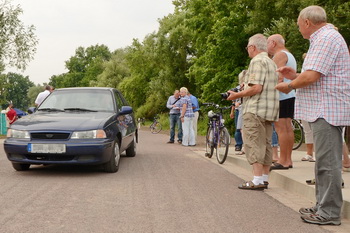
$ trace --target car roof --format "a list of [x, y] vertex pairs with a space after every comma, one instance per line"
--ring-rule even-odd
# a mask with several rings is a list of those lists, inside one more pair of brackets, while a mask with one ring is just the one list
[[117, 89], [109, 87], [108, 87], [71, 87], [67, 88], [63, 88], [55, 89], [55, 91], [70, 90], [108, 90], [112, 91]]

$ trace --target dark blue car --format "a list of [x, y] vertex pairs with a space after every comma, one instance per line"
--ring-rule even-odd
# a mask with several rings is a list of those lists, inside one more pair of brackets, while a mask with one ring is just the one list
[[119, 167], [120, 156], [123, 151], [126, 151], [126, 156], [132, 157], [136, 155], [137, 133], [137, 129], [132, 109], [127, 103], [120, 92], [112, 88], [64, 88], [56, 90], [47, 97], [34, 113], [23, 117], [14, 123], [8, 131], [7, 138], [4, 143], [4, 149], [15, 170], [20, 171], [29, 169], [31, 164], [94, 164], [98, 165], [102, 164], [106, 172], [117, 172]]

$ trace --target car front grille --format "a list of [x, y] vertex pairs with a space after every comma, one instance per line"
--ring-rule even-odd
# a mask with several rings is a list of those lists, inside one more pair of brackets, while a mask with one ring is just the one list
[[41, 139], [52, 140], [56, 140], [60, 139], [62, 140], [69, 139], [70, 134], [68, 133], [55, 133], [45, 132], [43, 133], [31, 133], [31, 138], [34, 139]]

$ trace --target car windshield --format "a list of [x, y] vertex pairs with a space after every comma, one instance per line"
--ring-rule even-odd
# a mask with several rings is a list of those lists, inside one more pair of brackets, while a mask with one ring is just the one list
[[111, 92], [106, 90], [85, 90], [70, 89], [66, 90], [59, 90], [55, 91], [48, 96], [38, 109], [40, 111], [93, 111], [102, 111], [113, 112], [114, 110], [113, 98]]

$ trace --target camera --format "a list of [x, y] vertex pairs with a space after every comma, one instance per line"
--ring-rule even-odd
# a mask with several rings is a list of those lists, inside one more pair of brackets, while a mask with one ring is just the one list
[[[224, 92], [226, 93], [220, 93], [220, 94], [223, 100], [224, 98], [225, 100], [229, 97], [230, 93], [228, 92]], [[237, 87], [229, 89], [232, 91], [235, 92], [239, 92], [240, 90], [240, 86], [238, 85]]]

